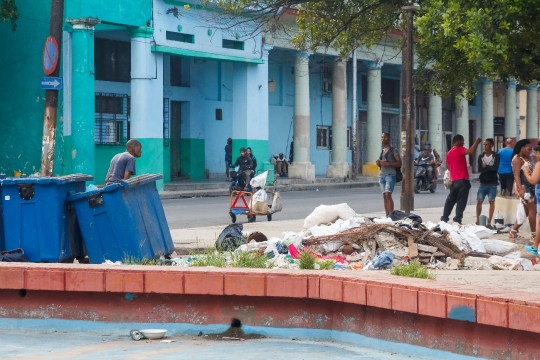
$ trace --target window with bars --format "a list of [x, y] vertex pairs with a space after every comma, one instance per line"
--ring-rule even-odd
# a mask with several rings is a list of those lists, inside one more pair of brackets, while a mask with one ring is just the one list
[[330, 133], [331, 131], [330, 126], [317, 126], [316, 133], [317, 136], [316, 141], [316, 148], [319, 149], [330, 149]]
[[117, 94], [95, 93], [95, 125], [94, 134], [95, 144], [119, 145], [124, 144], [129, 140], [128, 102], [129, 98], [127, 94]]
[[332, 67], [330, 66], [323, 66], [322, 83], [323, 89], [322, 89], [324, 93], [331, 93], [332, 91]]
[[164, 98], [163, 101], [163, 138], [164, 146], [167, 147], [170, 145], [170, 103], [169, 98]]

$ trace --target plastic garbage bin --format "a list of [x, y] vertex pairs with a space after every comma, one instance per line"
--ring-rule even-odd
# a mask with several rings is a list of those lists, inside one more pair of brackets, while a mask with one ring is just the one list
[[1, 187], [2, 219], [4, 237], [1, 250], [10, 250], [18, 248], [22, 248], [31, 262], [66, 262], [86, 255], [74, 209], [68, 204], [67, 199], [70, 193], [84, 191], [86, 187], [86, 181], [94, 180], [92, 176], [80, 174], [59, 177], [11, 178], [0, 180]]
[[113, 184], [100, 189], [71, 195], [69, 201], [73, 203], [75, 209], [90, 262], [94, 264], [100, 264], [106, 260], [115, 261], [121, 261], [126, 258], [145, 259], [151, 259], [170, 254], [174, 251], [174, 247], [161, 201], [155, 182], [164, 176], [157, 174], [148, 174], [139, 176], [123, 181], [119, 184]]

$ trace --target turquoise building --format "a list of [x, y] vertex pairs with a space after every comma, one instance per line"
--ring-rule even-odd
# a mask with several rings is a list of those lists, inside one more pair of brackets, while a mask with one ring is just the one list
[[[165, 183], [180, 178], [198, 179], [225, 176], [224, 146], [228, 137], [233, 138], [233, 159], [241, 147], [251, 147], [259, 162], [259, 169], [271, 167], [268, 161], [272, 154], [282, 152], [287, 156], [294, 139], [294, 162], [288, 174], [294, 178], [313, 179], [315, 175], [347, 177], [351, 160], [351, 119], [354, 112], [358, 114], [361, 161], [364, 175], [377, 175], [373, 164], [380, 151], [381, 131], [391, 132], [393, 146], [400, 147], [401, 57], [395, 46], [400, 33], [390, 34], [388, 39], [370, 49], [358, 49], [357, 108], [352, 109], [352, 59], [340, 59], [332, 51], [311, 54], [294, 50], [286, 33], [248, 35], [250, 28], [233, 26], [226, 31], [219, 11], [176, 0], [70, 0], [65, 2], [61, 65], [61, 75], [64, 83], [60, 96], [54, 174], [86, 173], [95, 175], [95, 183], [103, 183], [111, 158], [123, 150], [128, 139], [137, 138], [143, 143], [143, 157], [137, 160], [137, 173], [163, 173]], [[10, 174], [16, 169], [31, 174], [39, 171], [45, 92], [38, 86], [42, 75], [41, 54], [49, 29], [50, 5], [48, 1], [17, 0], [20, 16], [17, 30], [12, 32], [8, 23], [0, 23], [0, 31], [6, 51], [0, 52], [0, 73], [6, 85], [0, 89], [0, 171]], [[515, 91], [527, 91], [531, 100], [537, 93], [537, 87], [521, 88], [515, 84], [494, 84], [479, 79], [479, 101], [457, 103], [419, 92], [416, 97], [417, 133], [422, 146], [428, 139], [441, 154], [449, 148], [448, 140], [457, 130], [465, 135], [486, 137], [501, 136], [538, 138], [538, 101], [527, 103], [527, 134], [519, 134], [519, 97]], [[283, 19], [294, 24], [294, 13]]]

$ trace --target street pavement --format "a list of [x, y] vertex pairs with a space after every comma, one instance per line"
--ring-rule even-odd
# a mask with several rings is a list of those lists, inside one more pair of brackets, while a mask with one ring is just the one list
[[[382, 196], [378, 187], [369, 188], [286, 192], [281, 194], [283, 202], [283, 211], [273, 215], [273, 221], [303, 219], [311, 213], [314, 208], [322, 204], [329, 205], [347, 203], [358, 213], [370, 213], [384, 211]], [[170, 229], [180, 229], [230, 224], [229, 207], [229, 196], [221, 197], [207, 197], [183, 199], [163, 200], [163, 204]], [[415, 208], [419, 209], [443, 207], [448, 191], [440, 184], [435, 193], [424, 192], [415, 195]], [[474, 204], [479, 183], [473, 182], [469, 197], [469, 205]], [[401, 187], [396, 187], [393, 197], [396, 209], [399, 209]], [[246, 222], [247, 218], [239, 215], [238, 222]], [[259, 221], [266, 221], [265, 216]]]

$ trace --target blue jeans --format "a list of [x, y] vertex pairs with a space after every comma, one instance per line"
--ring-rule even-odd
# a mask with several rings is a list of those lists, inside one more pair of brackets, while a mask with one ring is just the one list
[[497, 186], [483, 185], [481, 185], [478, 190], [477, 195], [477, 201], [479, 201], [483, 202], [486, 196], [488, 196], [489, 201], [491, 202], [495, 201], [497, 190]]
[[388, 192], [393, 193], [394, 188], [396, 183], [396, 176], [394, 175], [387, 175], [385, 176], [380, 176], [379, 178], [379, 182], [382, 194]]

